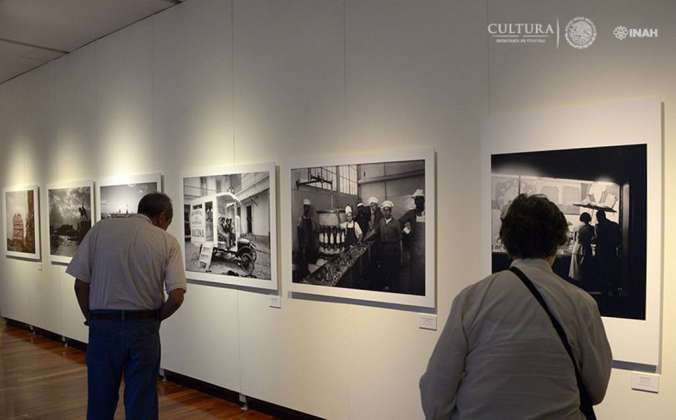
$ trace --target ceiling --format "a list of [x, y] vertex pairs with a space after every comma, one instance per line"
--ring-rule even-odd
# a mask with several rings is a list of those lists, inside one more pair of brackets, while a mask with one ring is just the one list
[[0, 0], [0, 84], [75, 50], [93, 41], [116, 31], [133, 23], [177, 4], [184, 0]]

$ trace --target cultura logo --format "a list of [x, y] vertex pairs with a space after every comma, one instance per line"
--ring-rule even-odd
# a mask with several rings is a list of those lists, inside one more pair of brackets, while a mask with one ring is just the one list
[[597, 34], [596, 28], [594, 24], [590, 19], [583, 17], [577, 17], [568, 22], [565, 28], [565, 37], [569, 45], [577, 49], [584, 49], [589, 47], [595, 41]]
[[549, 38], [555, 36], [558, 32], [558, 23], [555, 30], [555, 26], [551, 23], [521, 23], [517, 22], [505, 23], [494, 23], [488, 24], [487, 28], [488, 32], [496, 43], [507, 44], [543, 44], [547, 42]]

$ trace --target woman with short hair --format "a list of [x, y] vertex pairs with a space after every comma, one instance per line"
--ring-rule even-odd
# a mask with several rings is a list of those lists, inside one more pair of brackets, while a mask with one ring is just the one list
[[[427, 419], [584, 419], [582, 403], [597, 404], [603, 400], [610, 377], [612, 356], [596, 302], [590, 295], [556, 275], [551, 268], [559, 248], [568, 241], [568, 228], [566, 219], [556, 205], [543, 196], [519, 195], [512, 203], [502, 221], [500, 237], [513, 261], [510, 270], [498, 272], [463, 290], [454, 300], [449, 317], [420, 382], [423, 409]], [[555, 323], [562, 328], [563, 336], [556, 330]], [[536, 294], [542, 298], [542, 304], [536, 299]]]

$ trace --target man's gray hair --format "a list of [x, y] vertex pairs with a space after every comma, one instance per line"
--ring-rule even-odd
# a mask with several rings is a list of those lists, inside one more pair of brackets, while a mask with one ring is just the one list
[[160, 192], [154, 192], [145, 195], [140, 201], [138, 207], [138, 213], [146, 216], [150, 218], [156, 217], [163, 213], [169, 218], [173, 218], [173, 208], [171, 200], [169, 196]]

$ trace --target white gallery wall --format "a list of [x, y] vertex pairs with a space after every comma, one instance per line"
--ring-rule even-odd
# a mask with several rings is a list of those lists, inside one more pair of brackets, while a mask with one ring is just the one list
[[[676, 151], [669, 127], [676, 122], [676, 39], [674, 23], [676, 5], [666, 0], [645, 2], [640, 6], [611, 0], [588, 2], [404, 0], [191, 0], [101, 40], [37, 70], [0, 86], [0, 187], [38, 183], [41, 187], [42, 250], [47, 252], [46, 185], [60, 181], [163, 172], [165, 190], [179, 205], [178, 187], [181, 174], [203, 167], [275, 161], [280, 165], [278, 224], [290, 219], [289, 182], [284, 162], [291, 159], [433, 146], [437, 154], [437, 303], [440, 328], [447, 317], [453, 297], [483, 272], [478, 263], [481, 241], [480, 125], [484, 118], [494, 112], [589, 104], [647, 96], [663, 99], [666, 111], [665, 191], [676, 187]], [[163, 367], [270, 402], [331, 419], [411, 419], [422, 418], [417, 383], [439, 333], [417, 329], [418, 312], [390, 306], [359, 304], [288, 296], [287, 229], [280, 229], [281, 309], [269, 308], [269, 295], [248, 290], [190, 284], [184, 307], [163, 325]], [[85, 342], [86, 332], [64, 267], [2, 257], [0, 261], [0, 307], [3, 315]], [[604, 34], [589, 50], [497, 47], [486, 38], [486, 23], [495, 20], [569, 19], [578, 14], [592, 17]], [[598, 411], [600, 419], [672, 418], [676, 412], [676, 350], [676, 331], [664, 328], [661, 393], [649, 394], [630, 391], [628, 371], [614, 370], [608, 397]], [[676, 289], [668, 280], [676, 275], [674, 256], [676, 197], [665, 195], [664, 326], [676, 323]], [[660, 39], [638, 44], [609, 42], [608, 29], [624, 22], [661, 27]], [[169, 229], [180, 237], [180, 220]]]

